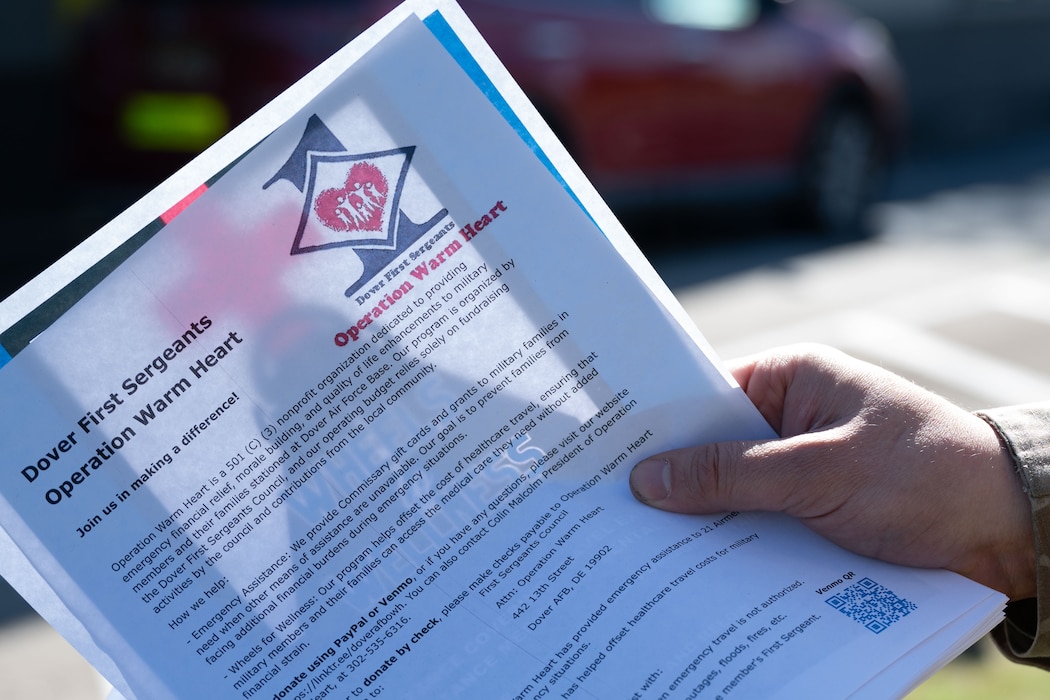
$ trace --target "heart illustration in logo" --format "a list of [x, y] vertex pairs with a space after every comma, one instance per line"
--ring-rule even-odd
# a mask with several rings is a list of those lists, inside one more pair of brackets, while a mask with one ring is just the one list
[[368, 162], [357, 162], [349, 170], [343, 187], [324, 190], [314, 199], [314, 210], [321, 221], [330, 229], [340, 232], [361, 231], [378, 232], [382, 230], [384, 209], [388, 195], [388, 181], [378, 167]]

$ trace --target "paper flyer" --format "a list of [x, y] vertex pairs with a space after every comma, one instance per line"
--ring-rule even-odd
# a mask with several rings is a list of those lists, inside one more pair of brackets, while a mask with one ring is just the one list
[[871, 687], [905, 690], [999, 618], [1002, 596], [947, 572], [903, 569], [846, 554], [785, 517], [737, 513], [694, 518], [657, 512], [633, 501], [626, 484], [631, 466], [650, 453], [693, 442], [773, 435], [454, 3], [408, 2], [55, 269], [0, 306], [0, 343], [11, 358], [0, 370], [5, 470], [0, 477], [0, 523], [9, 540], [4, 572], [127, 698], [646, 698], [847, 696]]

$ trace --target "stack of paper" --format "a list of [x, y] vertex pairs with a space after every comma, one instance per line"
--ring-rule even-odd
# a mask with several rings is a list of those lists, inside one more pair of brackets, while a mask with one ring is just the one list
[[[883, 697], [904, 693], [1000, 619], [1004, 597], [949, 572], [899, 568], [848, 554], [783, 516], [737, 513], [692, 518], [659, 512], [634, 502], [625, 483], [631, 466], [652, 452], [702, 441], [770, 436], [771, 432], [618, 224], [454, 3], [426, 0], [401, 7], [0, 307], [2, 445], [0, 520], [5, 534], [4, 575], [128, 698], [512, 698]], [[193, 192], [189, 207], [171, 209]]]

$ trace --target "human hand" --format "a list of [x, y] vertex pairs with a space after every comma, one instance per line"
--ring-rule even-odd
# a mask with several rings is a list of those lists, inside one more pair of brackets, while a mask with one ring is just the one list
[[629, 477], [632, 490], [640, 501], [664, 510], [685, 513], [759, 510], [785, 512], [833, 542], [860, 554], [904, 565], [950, 569], [998, 590], [1017, 600], [1035, 595], [1035, 552], [1030, 506], [1010, 456], [993, 428], [984, 420], [898, 376], [826, 347], [807, 345], [778, 349], [728, 364], [739, 384], [782, 439], [701, 445], [662, 453], [637, 464]]

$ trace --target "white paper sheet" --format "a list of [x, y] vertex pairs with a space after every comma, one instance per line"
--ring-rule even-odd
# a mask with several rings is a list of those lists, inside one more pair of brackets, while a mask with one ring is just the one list
[[[15, 545], [2, 573], [21, 589], [39, 574], [52, 590], [38, 593], [38, 606], [128, 697], [601, 697], [837, 697], [856, 692], [917, 647], [939, 659], [959, 636], [938, 634], [962, 616], [984, 631], [1001, 611], [1002, 596], [947, 572], [903, 569], [848, 555], [785, 517], [734, 513], [698, 518], [660, 513], [634, 502], [625, 483], [631, 465], [649, 453], [691, 442], [772, 435], [655, 275], [453, 5], [418, 1], [401, 9], [108, 231], [0, 309], [8, 339], [25, 311], [172, 204], [171, 195], [239, 157], [235, 166], [41, 334], [0, 370], [6, 469], [0, 475], [0, 521]], [[931, 669], [925, 662], [895, 677], [906, 687]]]

